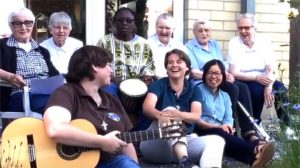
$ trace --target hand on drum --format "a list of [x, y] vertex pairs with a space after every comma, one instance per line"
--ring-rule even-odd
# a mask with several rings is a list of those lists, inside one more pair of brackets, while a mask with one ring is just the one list
[[165, 124], [169, 125], [174, 121], [182, 121], [181, 112], [174, 108], [167, 108], [165, 109], [161, 112], [160, 113], [159, 123], [161, 124]]
[[147, 85], [147, 86], [151, 85], [154, 81], [154, 77], [153, 76], [145, 75], [141, 77], [143, 78], [142, 79]]

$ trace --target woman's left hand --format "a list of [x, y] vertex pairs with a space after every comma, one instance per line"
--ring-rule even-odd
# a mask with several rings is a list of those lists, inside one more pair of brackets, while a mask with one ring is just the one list
[[228, 124], [224, 124], [220, 126], [218, 126], [226, 132], [230, 134], [233, 134], [235, 131], [235, 129], [229, 125]]

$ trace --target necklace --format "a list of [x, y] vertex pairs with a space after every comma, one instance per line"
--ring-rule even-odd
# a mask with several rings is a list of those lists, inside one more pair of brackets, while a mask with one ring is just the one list
[[[105, 111], [103, 119], [100, 115], [100, 113], [99, 115], [97, 110], [98, 108], [97, 106], [95, 110], [93, 110], [97, 116], [98, 118], [102, 120], [102, 122], [101, 126], [104, 131], [107, 131], [108, 124], [105, 122], [106, 116], [106, 111]], [[91, 105], [90, 101], [88, 101], [90, 105]]]
[[105, 122], [106, 112], [105, 113], [104, 119], [101, 125], [104, 131], [107, 131], [107, 126], [109, 125]]

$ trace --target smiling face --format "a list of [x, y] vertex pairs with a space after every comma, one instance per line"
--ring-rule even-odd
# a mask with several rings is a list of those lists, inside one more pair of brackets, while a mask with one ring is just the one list
[[20, 15], [12, 18], [11, 27], [10, 25], [11, 29], [13, 35], [16, 39], [18, 42], [24, 43], [29, 42], [29, 41], [31, 38], [31, 36], [33, 28], [34, 22], [31, 17]]
[[250, 47], [251, 47], [254, 41], [255, 27], [252, 20], [249, 18], [242, 18], [238, 21], [237, 28], [239, 32], [239, 35], [244, 44]]
[[71, 30], [72, 29], [68, 26], [70, 25], [62, 24], [58, 24], [54, 26], [49, 28], [51, 35], [52, 33], [53, 39], [54, 41], [57, 46], [62, 47], [65, 43], [66, 40], [70, 34]]
[[216, 64], [214, 65], [213, 65], [208, 69], [205, 79], [206, 84], [214, 90], [217, 90], [221, 84], [223, 79], [222, 73], [220, 67]]
[[189, 70], [188, 66], [187, 66], [186, 62], [185, 62], [175, 53], [173, 53], [169, 55], [167, 59], [167, 65], [166, 67], [169, 78], [178, 78], [176, 79], [184, 78], [186, 74]]
[[172, 36], [174, 29], [174, 24], [172, 19], [170, 18], [160, 18], [157, 20], [156, 27], [156, 33], [160, 42], [166, 45], [167, 45], [172, 37]]
[[211, 29], [208, 24], [203, 23], [205, 24], [198, 23], [200, 24], [195, 25], [193, 32], [195, 37], [200, 44], [203, 45], [207, 45], [209, 40], [210, 40], [211, 34]]

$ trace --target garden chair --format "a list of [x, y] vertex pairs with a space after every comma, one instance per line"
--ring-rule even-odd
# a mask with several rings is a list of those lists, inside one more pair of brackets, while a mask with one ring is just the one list
[[[50, 95], [55, 89], [64, 84], [65, 81], [63, 76], [62, 75], [58, 75], [56, 76], [50, 77], [46, 79], [36, 79], [31, 81], [31, 88], [30, 92], [36, 94], [48, 94]], [[42, 119], [42, 114], [32, 111], [30, 107], [29, 88], [28, 86], [24, 86], [23, 89], [23, 104], [24, 110], [23, 112], [5, 111], [0, 111], [1, 118], [2, 122], [2, 125], [0, 125], [0, 128], [4, 129], [5, 124], [3, 119], [14, 119], [22, 117], [32, 117]], [[6, 81], [0, 80], [0, 86], [9, 87], [13, 87], [11, 86], [13, 85]]]

